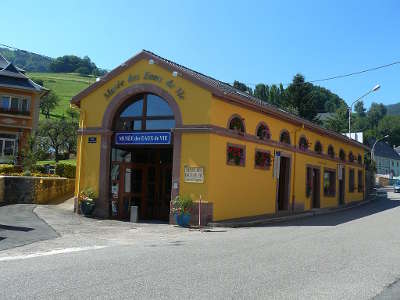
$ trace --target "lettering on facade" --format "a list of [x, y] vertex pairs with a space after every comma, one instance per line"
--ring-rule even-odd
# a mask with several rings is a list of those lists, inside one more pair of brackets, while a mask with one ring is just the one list
[[122, 87], [124, 86], [125, 81], [123, 80], [118, 80], [111, 88], [107, 89], [107, 90], [104, 95], [106, 98], [110, 98], [113, 94]]
[[184, 182], [193, 183], [204, 183], [204, 168], [202, 167], [198, 167], [184, 166]]
[[[165, 82], [165, 86], [169, 89], [174, 92], [176, 96], [180, 99], [184, 99], [184, 92], [183, 88], [177, 86], [173, 79], [171, 79], [164, 81], [160, 75], [145, 71], [143, 75], [143, 80], [149, 81], [153, 81], [161, 84], [161, 83]], [[109, 99], [119, 90], [125, 86], [126, 81], [128, 86], [135, 83], [140, 80], [141, 76], [140, 74], [129, 74], [126, 80], [119, 80], [113, 84], [111, 88], [108, 88], [104, 94], [105, 98]]]

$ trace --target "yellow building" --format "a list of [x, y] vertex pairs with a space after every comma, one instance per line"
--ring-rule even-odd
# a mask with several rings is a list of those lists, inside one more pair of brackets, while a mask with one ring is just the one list
[[[15, 66], [0, 55], [0, 163], [8, 163], [19, 157], [29, 135], [36, 129], [39, 120], [40, 102], [40, 98], [49, 91], [31, 80], [26, 76], [24, 71]], [[17, 159], [17, 163], [21, 161]]]
[[364, 199], [364, 171], [363, 158], [366, 146], [265, 103], [224, 83], [160, 57], [148, 51], [143, 51], [113, 70], [101, 79], [72, 99], [72, 104], [80, 108], [80, 125], [78, 141], [76, 196], [85, 188], [92, 187], [98, 194], [96, 215], [103, 217], [128, 218], [130, 205], [139, 206], [139, 218], [168, 220], [170, 213], [170, 200], [177, 195], [190, 194], [194, 200], [202, 199], [202, 214], [205, 221], [215, 221], [253, 216], [298, 212], [315, 208], [333, 207]]

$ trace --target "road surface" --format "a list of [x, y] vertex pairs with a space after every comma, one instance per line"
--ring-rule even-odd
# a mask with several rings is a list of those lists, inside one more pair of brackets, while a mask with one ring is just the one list
[[263, 227], [231, 229], [219, 228], [204, 232], [179, 228], [163, 224], [134, 224], [111, 221], [92, 220], [72, 215], [69, 211], [45, 207], [36, 208], [35, 212], [57, 231], [60, 237], [38, 242], [21, 247], [0, 251], [0, 299], [108, 299], [228, 299], [370, 299], [395, 299], [400, 298], [397, 282], [400, 276], [400, 195], [389, 192], [388, 196], [363, 206], [342, 212]]

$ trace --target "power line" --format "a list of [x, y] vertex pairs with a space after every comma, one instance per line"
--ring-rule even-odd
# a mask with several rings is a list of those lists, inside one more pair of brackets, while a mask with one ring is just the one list
[[[400, 64], [400, 61], [394, 61], [394, 62], [387, 64], [375, 67], [370, 68], [363, 70], [349, 73], [340, 75], [332, 76], [320, 79], [316, 79], [304, 82], [307, 83], [313, 83], [327, 81], [348, 77], [361, 74], [372, 71], [374, 71], [385, 68], [390, 67], [397, 64]], [[247, 85], [255, 86], [258, 84], [252, 83], [243, 83]], [[282, 83], [282, 85], [287, 86], [291, 84], [292, 83]], [[275, 84], [279, 86], [281, 84]]]

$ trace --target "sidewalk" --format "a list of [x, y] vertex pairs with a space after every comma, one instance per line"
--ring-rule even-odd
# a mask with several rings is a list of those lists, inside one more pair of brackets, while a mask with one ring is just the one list
[[249, 227], [265, 225], [274, 224], [293, 220], [306, 218], [321, 215], [331, 214], [342, 211], [348, 210], [353, 208], [362, 206], [372, 202], [381, 196], [382, 192], [377, 192], [370, 195], [366, 200], [355, 202], [338, 207], [330, 208], [325, 208], [315, 209], [308, 211], [296, 213], [289, 213], [283, 216], [269, 215], [258, 216], [220, 221], [208, 223], [208, 226], [213, 227], [230, 227], [234, 228], [243, 227]]

